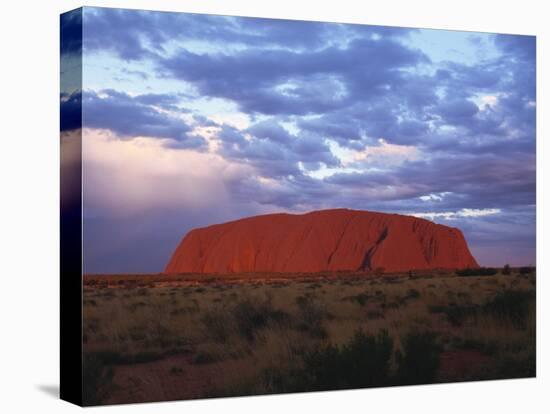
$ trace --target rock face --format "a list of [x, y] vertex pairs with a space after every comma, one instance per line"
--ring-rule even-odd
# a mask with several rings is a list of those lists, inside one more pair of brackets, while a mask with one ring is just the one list
[[206, 273], [366, 271], [382, 268], [387, 272], [397, 272], [418, 269], [452, 269], [479, 266], [467, 247], [463, 234], [459, 229], [433, 223], [427, 220], [403, 215], [341, 209], [317, 211], [301, 215], [285, 214], [272, 214], [252, 217], [230, 222], [192, 230], [183, 238], [165, 269], [165, 273]]

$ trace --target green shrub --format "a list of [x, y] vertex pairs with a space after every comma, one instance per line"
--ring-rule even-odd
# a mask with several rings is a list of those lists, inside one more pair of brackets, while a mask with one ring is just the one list
[[477, 307], [472, 305], [473, 306], [452, 306], [445, 308], [444, 312], [447, 316], [447, 320], [454, 326], [461, 326], [464, 322], [464, 320], [476, 314]]
[[485, 304], [482, 309], [484, 312], [500, 319], [511, 322], [515, 326], [521, 328], [525, 327], [527, 317], [530, 311], [530, 307], [535, 305], [535, 293], [531, 291], [506, 291], [498, 294], [490, 301]]
[[357, 302], [360, 306], [364, 306], [367, 302], [368, 297], [369, 297], [367, 293], [360, 293], [354, 297]]
[[369, 297], [368, 293], [364, 292], [356, 295], [348, 296], [345, 297], [341, 300], [344, 300], [356, 302], [361, 306], [367, 305], [366, 304]]
[[382, 386], [389, 384], [389, 363], [393, 349], [393, 341], [386, 331], [382, 331], [376, 336], [365, 335], [362, 331], [358, 331], [349, 343], [341, 347], [330, 345], [322, 349], [307, 353], [304, 357], [305, 374], [310, 383], [307, 389], [312, 390], [328, 390]]
[[290, 319], [289, 315], [285, 311], [278, 309], [274, 309], [270, 301], [266, 300], [262, 302], [249, 299], [245, 299], [237, 304], [232, 310], [232, 314], [236, 323], [239, 333], [250, 342], [254, 341], [257, 332], [267, 326], [271, 322], [282, 324], [288, 324]]
[[397, 368], [395, 380], [397, 384], [405, 385], [433, 383], [439, 367], [441, 348], [437, 343], [437, 337], [435, 333], [431, 332], [424, 332], [422, 333], [410, 333], [404, 338], [402, 351], [396, 352], [396, 356]]
[[296, 324], [298, 330], [306, 332], [313, 337], [322, 339], [328, 336], [324, 323], [325, 318], [330, 316], [315, 300], [308, 296], [304, 297], [303, 296], [296, 299], [299, 310], [299, 317]]
[[434, 383], [439, 368], [441, 347], [437, 342], [437, 335], [432, 332], [410, 333], [403, 339], [402, 351], [395, 352], [396, 368], [393, 373], [390, 368], [390, 362], [394, 353], [393, 340], [384, 329], [376, 335], [368, 335], [361, 331], [357, 331], [349, 343], [341, 346], [329, 345], [302, 354], [302, 366], [285, 369], [278, 366], [274, 366], [264, 370], [262, 377], [264, 384], [269, 391], [278, 392], [296, 392], [349, 389], [396, 385]]
[[412, 299], [417, 299], [421, 296], [420, 292], [416, 289], [409, 289], [406, 296], [404, 298], [405, 300]]
[[466, 318], [470, 317], [476, 314], [477, 310], [477, 306], [474, 305], [458, 306], [455, 303], [450, 306], [438, 305], [429, 306], [428, 310], [431, 313], [441, 313], [445, 314], [448, 321], [454, 326], [461, 326]]
[[498, 294], [491, 300], [483, 305], [471, 305], [457, 306], [459, 305], [446, 306], [434, 305], [429, 307], [429, 313], [444, 313], [450, 323], [454, 326], [461, 326], [467, 318], [475, 317], [482, 313], [505, 321], [511, 323], [516, 327], [521, 328], [525, 327], [527, 317], [530, 311], [530, 307], [535, 305], [535, 296], [534, 292], [526, 291], [505, 291]]

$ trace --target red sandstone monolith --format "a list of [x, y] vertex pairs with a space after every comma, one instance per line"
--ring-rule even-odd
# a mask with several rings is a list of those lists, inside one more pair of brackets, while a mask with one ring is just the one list
[[175, 251], [165, 269], [165, 273], [303, 272], [338, 271], [369, 271], [382, 267], [386, 273], [426, 269], [452, 269], [479, 267], [468, 247], [462, 232], [458, 229], [411, 216], [344, 209], [316, 211], [300, 215], [290, 214], [272, 214], [252, 217], [192, 230], [185, 236]]

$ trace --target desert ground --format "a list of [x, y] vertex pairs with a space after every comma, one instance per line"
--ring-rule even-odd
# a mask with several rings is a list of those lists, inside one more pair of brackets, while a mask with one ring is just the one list
[[414, 271], [397, 274], [370, 273], [266, 274], [225, 275], [87, 275], [84, 279], [84, 396], [86, 405], [234, 396], [463, 381], [530, 377], [535, 376], [535, 301], [536, 273], [534, 268], [507, 268], [466, 272], [442, 271]]

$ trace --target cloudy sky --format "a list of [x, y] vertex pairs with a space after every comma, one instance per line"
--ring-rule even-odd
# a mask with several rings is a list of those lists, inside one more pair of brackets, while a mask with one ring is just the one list
[[[160, 272], [182, 236], [191, 228], [267, 212], [300, 212], [339, 207], [411, 214], [462, 229], [475, 257], [482, 265], [535, 264], [535, 37], [525, 36], [202, 15], [86, 8], [83, 14], [84, 52], [83, 87], [62, 93], [62, 113], [71, 113], [82, 92], [83, 124], [84, 267], [86, 272]], [[72, 60], [80, 48], [68, 41], [62, 44], [62, 59]], [[64, 21], [67, 31], [78, 24], [77, 14]], [[75, 128], [69, 121], [61, 129]]]

